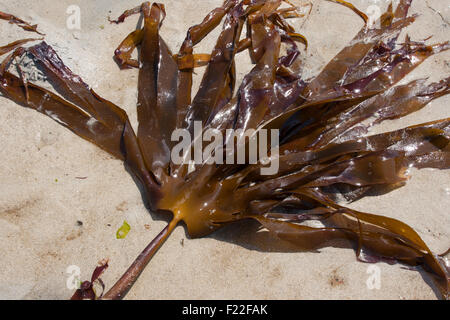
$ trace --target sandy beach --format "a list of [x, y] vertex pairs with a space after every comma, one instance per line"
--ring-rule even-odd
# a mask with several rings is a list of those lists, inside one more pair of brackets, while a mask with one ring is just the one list
[[[68, 299], [74, 291], [66, 286], [70, 275], [68, 268], [73, 265], [80, 270], [82, 279], [88, 279], [99, 260], [109, 257], [109, 268], [102, 277], [107, 286], [115, 282], [147, 244], [166, 225], [165, 221], [145, 208], [139, 190], [121, 162], [45, 116], [0, 96], [0, 139], [2, 146], [0, 163], [0, 299]], [[369, 264], [358, 262], [353, 249], [325, 248], [317, 252], [298, 252], [294, 247], [263, 232], [255, 232], [257, 225], [239, 222], [205, 238], [190, 240], [182, 226], [178, 227], [150, 263], [126, 298], [131, 299], [436, 299], [440, 295], [425, 272], [400, 265], [376, 264], [377, 269], [371, 269]], [[138, 16], [131, 17], [119, 25], [108, 23], [108, 16], [115, 18], [124, 11], [140, 4], [141, 0], [59, 0], [0, 0], [0, 11], [11, 13], [38, 25], [48, 43], [54, 48], [67, 65], [99, 94], [127, 111], [133, 126], [137, 125], [136, 107], [138, 70], [120, 70], [112, 58], [114, 50], [127, 34], [136, 28]], [[365, 198], [349, 205], [357, 210], [396, 218], [413, 227], [435, 254], [445, 252], [450, 246], [450, 170], [423, 169], [410, 171], [411, 177], [406, 186], [384, 195]], [[350, 9], [322, 0], [312, 0], [313, 8], [308, 18], [291, 21], [309, 41], [308, 49], [302, 51], [306, 76], [316, 75], [355, 35], [363, 25], [363, 21]], [[160, 32], [171, 49], [177, 51], [189, 27], [200, 22], [211, 9], [221, 4], [222, 0], [159, 0], [166, 5], [167, 17]], [[435, 43], [449, 40], [450, 10], [444, 0], [414, 0], [410, 13], [420, 14], [415, 23], [402, 32], [402, 38], [407, 32], [414, 41], [434, 36], [427, 42]], [[434, 100], [426, 108], [399, 120], [387, 121], [373, 129], [370, 133], [384, 132], [420, 123], [449, 117], [450, 95]], [[401, 84], [420, 78], [428, 78], [428, 82], [438, 81], [450, 75], [450, 51], [433, 56], [402, 80]], [[0, 37], [2, 46], [18, 39], [35, 36], [1, 20]], [[373, 12], [375, 5], [383, 11], [389, 2], [385, 0], [351, 0], [357, 7], [366, 12]], [[238, 84], [251, 67], [248, 54], [244, 53], [237, 60]], [[219, 33], [219, 27], [196, 48], [196, 52], [210, 52]], [[116, 232], [125, 219], [132, 228], [125, 239], [116, 239]], [[374, 270], [380, 274], [380, 285], [377, 289], [367, 284]], [[67, 20], [80, 8], [80, 26]], [[199, 83], [204, 67], [196, 70], [195, 85]]]

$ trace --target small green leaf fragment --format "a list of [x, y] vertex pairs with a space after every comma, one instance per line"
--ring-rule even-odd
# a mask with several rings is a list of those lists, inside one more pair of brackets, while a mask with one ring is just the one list
[[119, 239], [124, 239], [127, 235], [131, 228], [127, 221], [124, 221], [121, 227], [117, 230], [116, 234], [116, 238]]

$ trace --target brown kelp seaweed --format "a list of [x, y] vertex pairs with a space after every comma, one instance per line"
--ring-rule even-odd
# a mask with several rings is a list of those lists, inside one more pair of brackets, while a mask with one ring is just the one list
[[[16, 49], [2, 64], [0, 70], [0, 90], [3, 95], [22, 105], [42, 112], [124, 162], [142, 185], [152, 210], [173, 215], [172, 220], [144, 250], [119, 280], [105, 294], [96, 295], [93, 285], [105, 269], [108, 263], [102, 264], [74, 295], [73, 299], [122, 299], [159, 247], [182, 220], [192, 238], [208, 235], [226, 224], [245, 219], [253, 219], [279, 238], [295, 243], [303, 250], [311, 250], [326, 246], [334, 239], [345, 240], [354, 245], [359, 260], [369, 262], [381, 259], [422, 266], [433, 276], [444, 297], [448, 298], [449, 272], [441, 257], [433, 253], [412, 228], [395, 219], [356, 211], [342, 206], [339, 200], [355, 201], [374, 189], [390, 190], [402, 186], [406, 180], [406, 170], [410, 167], [447, 169], [450, 165], [449, 141], [450, 118], [371, 136], [366, 135], [368, 128], [387, 119], [399, 118], [421, 109], [431, 101], [448, 93], [450, 78], [427, 85], [424, 80], [416, 80], [404, 85], [394, 86], [428, 57], [449, 48], [449, 43], [430, 45], [409, 40], [398, 41], [400, 32], [416, 18], [407, 14], [412, 0], [401, 0], [396, 10], [391, 4], [375, 26], [365, 25], [352, 41], [314, 79], [303, 79], [301, 70], [299, 45], [307, 45], [306, 38], [296, 32], [286, 19], [299, 16], [293, 7], [281, 7], [283, 0], [226, 0], [222, 6], [211, 11], [201, 23], [189, 29], [185, 40], [176, 54], [172, 53], [159, 33], [166, 14], [164, 5], [147, 2], [126, 12], [113, 22], [120, 23], [133, 14], [143, 14], [143, 28], [131, 32], [115, 51], [115, 58], [121, 68], [139, 67], [138, 93], [138, 131], [135, 135], [125, 111], [99, 96], [64, 64], [54, 50], [45, 41], [26, 49], [20, 47], [28, 38], [1, 48], [6, 52]], [[201, 123], [204, 131], [212, 128], [225, 136], [226, 129], [254, 129], [254, 135], [265, 129], [280, 129], [280, 144], [273, 146], [268, 158], [278, 157], [280, 167], [276, 174], [264, 175], [261, 170], [268, 163], [261, 157], [253, 164], [213, 164], [206, 159], [192, 166], [187, 156], [181, 163], [173, 163], [170, 152], [174, 146], [171, 136], [175, 129], [186, 129], [193, 134], [196, 121]], [[26, 53], [31, 56], [55, 87], [57, 94], [32, 83], [20, 72], [18, 77], [7, 69], [15, 57]], [[223, 27], [211, 54], [194, 54], [194, 47], [223, 21]], [[247, 50], [254, 66], [237, 88], [235, 56]], [[207, 65], [197, 94], [191, 96], [194, 67]], [[36, 31], [36, 27], [3, 12], [0, 18], [10, 20], [27, 30]], [[352, 9], [367, 22], [367, 16], [348, 2], [333, 0]], [[245, 135], [230, 138], [237, 145], [249, 145]], [[304, 223], [310, 220], [320, 220], [324, 227], [311, 227]], [[139, 60], [132, 59], [132, 52], [139, 47]]]
[[23, 30], [37, 33], [41, 35], [45, 35], [37, 30], [37, 25], [32, 25], [29, 23], [11, 14], [5, 13], [0, 11], [0, 19], [9, 21], [9, 23], [18, 25], [18, 26], [22, 28]]

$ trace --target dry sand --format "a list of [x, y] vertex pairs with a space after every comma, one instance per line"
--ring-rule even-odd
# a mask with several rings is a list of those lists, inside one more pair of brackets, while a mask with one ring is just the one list
[[[111, 286], [144, 247], [167, 224], [148, 213], [144, 206], [138, 188], [124, 168], [123, 164], [45, 116], [0, 97], [0, 137], [2, 145], [0, 156], [0, 299], [68, 299], [73, 291], [66, 287], [68, 265], [79, 265], [82, 279], [88, 279], [98, 260], [110, 257], [110, 267], [102, 278]], [[203, 239], [189, 240], [183, 227], [178, 227], [149, 265], [126, 299], [436, 299], [436, 292], [426, 283], [431, 281], [426, 274], [378, 262], [381, 273], [381, 288], [371, 290], [367, 287], [368, 265], [356, 261], [354, 250], [327, 248], [318, 253], [292, 252], [292, 248], [261, 233], [254, 234], [254, 225], [238, 224]], [[137, 24], [137, 16], [118, 26], [107, 23], [107, 15], [116, 17], [124, 10], [139, 4], [140, 0], [101, 1], [75, 0], [0, 0], [0, 9], [39, 24], [39, 29], [46, 34], [46, 41], [53, 45], [65, 62], [100, 94], [125, 109], [135, 124], [136, 118], [137, 70], [120, 71], [112, 59], [113, 50]], [[413, 227], [434, 252], [444, 252], [450, 245], [450, 171], [415, 170], [407, 186], [383, 196], [366, 198], [353, 204], [353, 208], [400, 219]], [[314, 9], [301, 30], [311, 42], [305, 57], [305, 64], [309, 74], [316, 74], [356, 33], [362, 25], [360, 18], [346, 8], [324, 1], [314, 0]], [[200, 22], [210, 9], [220, 4], [221, 0], [163, 0], [169, 13], [161, 32], [173, 50], [181, 44], [188, 26]], [[431, 35], [433, 42], [449, 40], [450, 11], [444, 0], [415, 0], [411, 11], [421, 15], [408, 30], [413, 39], [423, 39]], [[431, 103], [427, 108], [403, 119], [385, 123], [377, 130], [387, 130], [447, 117], [450, 97], [444, 97]], [[450, 51], [432, 57], [401, 82], [428, 76], [432, 82], [450, 75]], [[0, 33], [3, 44], [31, 35], [2, 21]], [[81, 10], [81, 30], [69, 30], [66, 25], [68, 5], [78, 5]], [[386, 8], [386, 0], [352, 0], [363, 11], [373, 4]], [[125, 219], [132, 227], [126, 239], [116, 240], [115, 233]], [[244, 65], [240, 77], [250, 66], [246, 55], [240, 55], [238, 66]], [[211, 48], [216, 32], [196, 52], [203, 52]]]

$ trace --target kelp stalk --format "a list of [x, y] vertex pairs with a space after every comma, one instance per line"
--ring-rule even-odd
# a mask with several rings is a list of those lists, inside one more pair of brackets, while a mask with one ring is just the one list
[[118, 300], [123, 298], [136, 281], [141, 273], [149, 262], [153, 256], [171, 233], [174, 230], [178, 223], [177, 219], [173, 219], [147, 246], [139, 255], [127, 270], [117, 282], [104, 294], [102, 298], [106, 300]]

